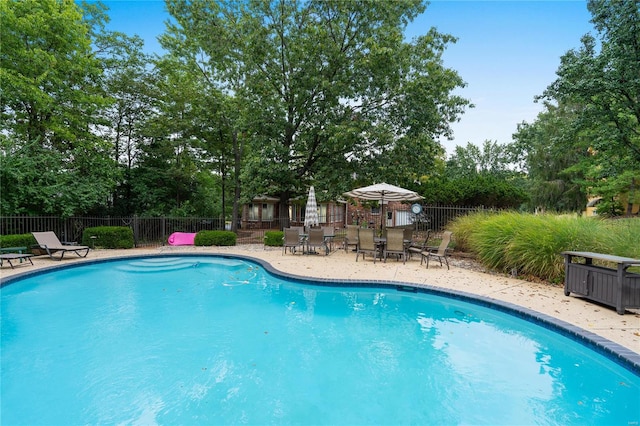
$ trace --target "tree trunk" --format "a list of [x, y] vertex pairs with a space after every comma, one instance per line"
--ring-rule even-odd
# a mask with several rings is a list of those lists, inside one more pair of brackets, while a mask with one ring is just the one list
[[289, 209], [288, 211], [290, 194], [287, 190], [280, 193], [279, 209], [278, 214], [280, 221], [280, 227], [283, 229], [288, 228], [290, 225]]
[[231, 230], [237, 233], [239, 221], [239, 214], [241, 190], [240, 176], [243, 151], [243, 142], [239, 140], [237, 132], [235, 130], [232, 136], [233, 140], [234, 162], [233, 180], [234, 190], [234, 197], [232, 213], [232, 219]]
[[631, 180], [628, 198], [627, 199], [627, 203], [626, 216], [630, 217], [632, 215], [633, 209], [633, 202], [635, 198], [635, 177], [632, 177]]

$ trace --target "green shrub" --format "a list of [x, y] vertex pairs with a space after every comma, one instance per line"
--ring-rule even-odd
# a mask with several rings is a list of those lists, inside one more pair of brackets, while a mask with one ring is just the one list
[[264, 245], [267, 246], [274, 246], [278, 247], [279, 246], [283, 246], [284, 232], [282, 231], [267, 231], [265, 232], [264, 241]]
[[7, 247], [26, 247], [28, 248], [38, 243], [30, 232], [29, 234], [22, 234], [0, 235], [0, 247], [4, 248]]
[[232, 246], [236, 245], [236, 234], [231, 231], [201, 231], [196, 234], [194, 245], [199, 246]]
[[638, 242], [640, 239], [640, 218], [624, 218], [626, 219], [606, 220], [602, 221], [601, 227], [606, 240], [610, 247], [610, 252], [615, 255], [629, 257], [636, 259], [640, 259], [640, 245]]
[[[471, 249], [469, 240], [480, 222], [486, 219], [490, 216], [490, 213], [482, 212], [477, 212], [457, 217], [447, 224], [447, 228], [453, 232], [455, 239], [456, 249], [462, 251], [472, 251]], [[435, 245], [434, 243], [430, 242], [429, 245]]]
[[486, 266], [491, 269], [507, 272], [515, 267], [507, 261], [507, 253], [508, 245], [513, 239], [521, 223], [521, 215], [517, 213], [509, 212], [485, 217], [478, 216], [479, 221], [474, 232], [469, 236], [468, 241], [470, 247], [477, 255], [479, 260]]
[[515, 268], [519, 274], [534, 276], [544, 279], [554, 281], [558, 279], [563, 273], [563, 257], [560, 253], [565, 250], [566, 242], [560, 237], [563, 224], [555, 216], [545, 215], [538, 216], [523, 214], [519, 216], [521, 221], [512, 239], [507, 245], [505, 252], [505, 263], [510, 268]]
[[459, 218], [452, 222], [450, 228], [454, 233], [459, 246], [475, 254], [480, 262], [488, 268], [504, 272], [510, 272], [515, 269], [520, 274], [532, 276], [559, 283], [564, 277], [564, 257], [560, 254], [564, 251], [588, 251], [635, 258], [640, 257], [640, 248], [637, 241], [640, 230], [640, 219], [608, 220], [579, 217], [572, 215], [556, 215], [550, 214], [538, 215], [510, 212], [504, 212], [497, 214], [473, 214]]
[[133, 231], [129, 227], [119, 226], [103, 226], [99, 227], [91, 227], [83, 229], [82, 244], [94, 248], [99, 247], [109, 249], [128, 249], [134, 247]]

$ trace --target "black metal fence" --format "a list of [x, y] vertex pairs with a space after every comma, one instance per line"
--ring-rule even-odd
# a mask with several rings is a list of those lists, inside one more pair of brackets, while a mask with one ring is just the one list
[[218, 219], [208, 218], [145, 217], [77, 217], [63, 218], [51, 216], [2, 216], [0, 220], [0, 235], [19, 234], [24, 234], [41, 231], [54, 231], [62, 241], [81, 242], [84, 228], [103, 226], [126, 226], [132, 229], [136, 247], [164, 245], [169, 235], [174, 232], [189, 232], [196, 233], [202, 230], [209, 230], [224, 229], [224, 223]]
[[[165, 245], [169, 236], [174, 232], [187, 232], [196, 233], [202, 230], [216, 230], [225, 229], [225, 224], [222, 220], [213, 218], [143, 217], [134, 216], [128, 217], [77, 217], [63, 218], [52, 216], [1, 216], [0, 221], [0, 235], [21, 234], [42, 231], [54, 231], [62, 241], [81, 242], [84, 228], [102, 226], [127, 226], [132, 229], [136, 247], [155, 246]], [[459, 216], [474, 212], [487, 210], [481, 207], [431, 206], [423, 206], [422, 212], [416, 215], [405, 210], [390, 212], [392, 217], [400, 212], [407, 218], [403, 222], [394, 225], [413, 229], [419, 233], [428, 229], [437, 232], [442, 231], [450, 221]], [[264, 234], [268, 229], [239, 229], [237, 233], [237, 244], [261, 244], [264, 240]], [[375, 217], [367, 218], [359, 223], [373, 224], [377, 227], [381, 223]], [[278, 219], [275, 223], [284, 223], [287, 221]]]

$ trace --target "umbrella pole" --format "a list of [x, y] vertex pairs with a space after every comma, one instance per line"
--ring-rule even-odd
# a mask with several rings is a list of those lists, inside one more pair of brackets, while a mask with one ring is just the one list
[[381, 224], [380, 235], [381, 237], [384, 233], [384, 225], [386, 221], [385, 218], [384, 203], [384, 193], [382, 194], [381, 205]]

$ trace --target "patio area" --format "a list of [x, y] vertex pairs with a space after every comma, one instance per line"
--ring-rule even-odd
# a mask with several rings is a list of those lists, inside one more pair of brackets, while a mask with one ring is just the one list
[[614, 342], [636, 353], [640, 353], [640, 312], [636, 310], [628, 311], [626, 315], [618, 315], [615, 309], [608, 308], [574, 296], [566, 297], [563, 293], [563, 286], [524, 281], [504, 275], [484, 272], [482, 268], [470, 260], [454, 257], [450, 258], [451, 270], [432, 262], [428, 270], [420, 263], [420, 258], [415, 256], [404, 264], [394, 259], [374, 264], [370, 257], [365, 261], [355, 261], [356, 253], [337, 250], [326, 256], [315, 256], [283, 255], [281, 247], [264, 247], [260, 243], [229, 247], [210, 247], [168, 246], [152, 248], [121, 250], [91, 250], [87, 258], [68, 257], [61, 261], [53, 261], [46, 256], [32, 257], [34, 265], [17, 263], [14, 270], [6, 264], [0, 271], [0, 277], [4, 278], [42, 268], [51, 268], [98, 259], [127, 256], [194, 253], [235, 254], [257, 258], [270, 263], [275, 269], [289, 274], [327, 279], [346, 279], [394, 281], [464, 292], [514, 304], [563, 321]]

